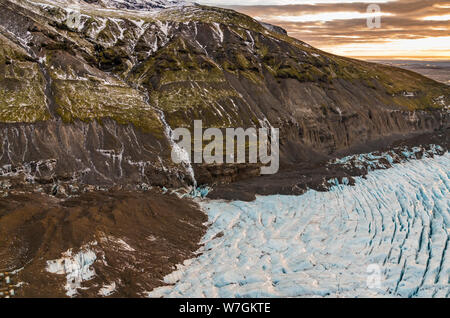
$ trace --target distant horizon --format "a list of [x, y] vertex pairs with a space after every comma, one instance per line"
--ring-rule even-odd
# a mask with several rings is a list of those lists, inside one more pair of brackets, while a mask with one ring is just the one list
[[345, 56], [345, 57], [357, 59], [370, 61], [371, 60], [396, 61], [420, 61], [441, 62], [450, 62], [450, 57], [446, 58], [426, 57], [422, 57], [408, 56], [406, 57], [402, 56], [398, 57], [390, 56]]

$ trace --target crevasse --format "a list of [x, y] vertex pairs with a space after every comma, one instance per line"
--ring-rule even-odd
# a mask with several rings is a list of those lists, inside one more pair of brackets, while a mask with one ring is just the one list
[[449, 252], [450, 208], [450, 154], [397, 164], [392, 169], [371, 171], [365, 178], [356, 178], [356, 186], [336, 185], [328, 192], [318, 192], [311, 190], [300, 196], [262, 196], [251, 202], [233, 202], [209, 201], [201, 203], [210, 220], [210, 227], [203, 240], [205, 244], [199, 257], [188, 261], [176, 271], [165, 277], [165, 282], [172, 285], [159, 288], [149, 293], [149, 297], [205, 297], [277, 297], [284, 296], [297, 297], [312, 296], [345, 297], [449, 297], [450, 256]]

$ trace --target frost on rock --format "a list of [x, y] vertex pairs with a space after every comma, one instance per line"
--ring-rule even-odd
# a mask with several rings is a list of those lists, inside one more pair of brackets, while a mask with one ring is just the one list
[[[234, 202], [212, 201], [200, 203], [208, 214], [211, 225], [203, 240], [204, 246], [199, 257], [182, 266], [178, 266], [176, 271], [165, 278], [165, 282], [172, 285], [156, 289], [147, 295], [151, 297], [300, 297], [308, 296], [339, 297], [449, 297], [450, 256], [449, 251], [450, 207], [450, 154], [395, 164], [390, 169], [371, 171], [365, 178], [356, 178], [356, 186], [336, 185], [328, 193], [311, 190], [300, 196], [262, 196], [251, 202]], [[380, 284], [373, 284], [372, 268], [379, 268], [379, 274], [375, 280]]]
[[81, 287], [82, 282], [91, 280], [95, 275], [95, 269], [91, 267], [97, 258], [95, 253], [89, 247], [89, 245], [84, 245], [79, 252], [73, 255], [72, 248], [62, 254], [62, 258], [54, 260], [48, 260], [46, 270], [51, 273], [62, 275], [66, 275], [66, 283], [65, 288], [67, 296], [71, 297], [75, 296], [78, 292], [77, 290]]

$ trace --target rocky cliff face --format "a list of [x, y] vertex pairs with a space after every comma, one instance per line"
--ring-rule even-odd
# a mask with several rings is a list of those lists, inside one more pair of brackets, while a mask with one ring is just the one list
[[[92, 184], [145, 183], [174, 187], [194, 182], [188, 167], [174, 164], [170, 158], [171, 130], [178, 127], [193, 128], [193, 119], [202, 119], [205, 127], [280, 127], [281, 165], [313, 160], [369, 142], [398, 135], [427, 132], [448, 127], [449, 87], [408, 71], [336, 56], [320, 51], [273, 28], [268, 28], [247, 16], [228, 10], [202, 6], [158, 1], [51, 1], [0, 0], [0, 163], [2, 176], [23, 172], [28, 179], [40, 182], [71, 179]], [[194, 169], [198, 183], [211, 183], [236, 180], [239, 176], [258, 175], [258, 167], [225, 167], [196, 165]]]

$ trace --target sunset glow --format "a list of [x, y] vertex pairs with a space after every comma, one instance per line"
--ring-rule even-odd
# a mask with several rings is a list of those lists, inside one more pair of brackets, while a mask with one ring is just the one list
[[275, 22], [317, 22], [315, 21], [324, 22], [328, 22], [336, 20], [361, 19], [366, 19], [371, 17], [386, 16], [390, 16], [393, 14], [387, 13], [371, 13], [349, 12], [323, 12], [325, 13], [311, 14], [299, 15], [293, 16], [289, 15], [271, 16], [254, 17], [255, 19], [264, 21]]
[[[328, 52], [353, 57], [413, 58], [450, 59], [450, 1], [432, 0], [427, 1], [417, 0], [372, 0], [368, 1], [338, 0], [261, 0], [257, 1], [217, 0], [206, 0], [201, 3], [230, 8], [249, 15], [260, 21], [278, 25], [286, 29], [290, 35]], [[367, 28], [367, 19], [379, 16], [382, 22], [380, 28]], [[382, 11], [375, 13], [367, 13], [368, 4], [378, 4]]]

